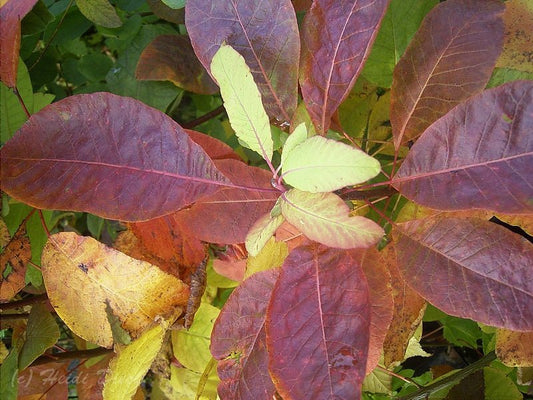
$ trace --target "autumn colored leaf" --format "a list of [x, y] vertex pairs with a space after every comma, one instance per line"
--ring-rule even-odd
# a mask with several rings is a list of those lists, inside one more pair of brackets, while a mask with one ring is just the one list
[[17, 230], [13, 237], [3, 249], [0, 255], [0, 302], [5, 302], [11, 300], [20, 290], [26, 286], [25, 280], [26, 268], [27, 263], [31, 260], [32, 256], [29, 237], [27, 236], [26, 223], [22, 223]]
[[433, 124], [414, 145], [393, 180], [393, 184], [401, 194], [418, 203], [428, 207], [444, 210], [457, 210], [481, 208], [508, 213], [527, 213], [533, 211], [533, 175], [525, 173], [533, 161], [533, 143], [530, 139], [530, 129], [533, 119], [533, 81], [515, 81], [484, 92], [463, 103]]
[[85, 363], [77, 369], [79, 379], [76, 380], [76, 390], [79, 400], [97, 400], [101, 398], [101, 394], [105, 383], [105, 373], [108, 367], [110, 361], [111, 355], [109, 355], [98, 360], [95, 364], [87, 365], [89, 362]]
[[304, 18], [302, 29], [302, 51], [300, 77], [299, 77], [303, 98], [315, 127], [319, 133], [327, 132], [333, 114], [348, 95], [356, 80], [368, 55], [378, 31], [379, 25], [385, 13], [389, 0], [353, 0], [338, 2], [334, 2], [326, 0], [315, 0]]
[[530, 345], [533, 343], [533, 331], [525, 332], [519, 332], [503, 329], [498, 329], [496, 337], [496, 348], [495, 350], [499, 360], [500, 360], [506, 365], [512, 367], [533, 367], [533, 346]]
[[445, 114], [455, 106], [483, 89], [489, 80], [497, 58], [501, 50], [503, 39], [503, 25], [502, 16], [505, 6], [498, 0], [449, 0], [436, 6], [426, 17], [394, 70], [391, 97], [391, 120], [396, 150], [402, 144], [417, 137], [432, 123]]
[[281, 123], [289, 123], [297, 104], [297, 82], [300, 44], [295, 13], [290, 0], [251, 0], [246, 2], [233, 0], [221, 2], [216, 0], [188, 0], [186, 6], [186, 26], [194, 49], [199, 59], [208, 71], [213, 57], [223, 43], [231, 46], [239, 51], [246, 61], [258, 86], [262, 96], [264, 106], [269, 116]]
[[530, 267], [533, 263], [533, 245], [518, 235], [496, 224], [478, 219], [439, 218], [434, 219], [417, 220], [399, 224], [400, 237], [397, 250], [400, 270], [409, 285], [427, 300], [443, 311], [451, 315], [469, 319], [493, 326], [522, 331], [533, 330], [533, 282], [530, 278]]
[[227, 159], [234, 159], [242, 161], [239, 155], [233, 151], [233, 150], [230, 146], [223, 142], [206, 134], [199, 132], [193, 130], [185, 129], [185, 131], [193, 141], [202, 147], [206, 153], [212, 160]]
[[86, 211], [103, 217], [128, 221], [145, 220], [168, 214], [192, 203], [200, 197], [214, 192], [229, 182], [217, 169], [201, 147], [192, 141], [179, 125], [164, 114], [136, 100], [107, 93], [72, 96], [51, 105], [35, 114], [1, 150], [2, 164], [1, 172], [2, 190], [17, 199], [39, 208]]
[[68, 399], [68, 363], [62, 363], [53, 362], [45, 364], [30, 367], [19, 373], [18, 380], [18, 395], [17, 399], [22, 400], [52, 399], [63, 400]]
[[283, 263], [289, 253], [288, 245], [282, 241], [278, 241], [273, 238], [270, 238], [260, 252], [255, 256], [249, 256], [247, 260], [245, 278], [247, 278], [258, 272], [266, 270], [280, 267]]
[[8, 0], [7, 2], [3, 1], [0, 11], [0, 80], [8, 87], [13, 88], [16, 86], [18, 65], [19, 61], [19, 53], [21, 37], [21, 26], [20, 22], [25, 15], [28, 14], [33, 7], [37, 2], [37, 0]]
[[325, 398], [359, 399], [360, 387], [365, 375], [370, 326], [370, 307], [367, 283], [360, 265], [349, 252], [333, 249], [316, 243], [294, 249], [284, 263], [273, 291], [267, 313], [266, 326], [269, 369], [277, 390], [282, 396], [293, 399]]
[[57, 313], [73, 332], [86, 340], [104, 347], [110, 347], [113, 343], [111, 330], [106, 311], [106, 304], [109, 304], [113, 314], [119, 318], [123, 328], [135, 339], [158, 318], [168, 318], [177, 317], [186, 305], [189, 293], [188, 286], [178, 279], [145, 262], [133, 259], [88, 237], [82, 237], [70, 232], [63, 232], [51, 236], [43, 251], [42, 264], [42, 272], [49, 299]]
[[180, 35], [162, 35], [155, 38], [143, 51], [138, 62], [136, 72], [136, 78], [140, 80], [168, 80], [172, 82], [177, 86], [194, 93], [203, 94], [214, 94], [218, 92], [218, 88], [202, 65], [196, 57], [188, 37]]
[[271, 399], [275, 391], [274, 385], [268, 373], [268, 355], [266, 349], [265, 321], [266, 311], [274, 285], [279, 274], [279, 270], [267, 270], [256, 274], [243, 282], [232, 294], [224, 306], [214, 326], [212, 335], [211, 352], [218, 361], [218, 373], [222, 381], [218, 388], [220, 398], [243, 399]]
[[357, 216], [349, 217], [349, 209], [345, 202], [338, 196], [332, 193], [311, 193], [292, 189], [282, 194], [281, 208], [283, 215], [289, 223], [293, 225], [309, 238], [331, 247], [348, 249], [368, 247], [378, 242], [384, 234], [382, 228], [374, 222], [364, 217]]
[[114, 7], [110, 4], [108, 0], [76, 0], [76, 4], [83, 15], [88, 19], [98, 25], [108, 28], [116, 28], [121, 26], [122, 22], [116, 12]]
[[243, 280], [246, 268], [248, 254], [247, 253], [244, 245], [242, 243], [238, 244], [226, 245], [222, 251], [214, 250], [214, 258], [212, 261], [213, 270], [218, 274], [231, 280], [239, 282]]

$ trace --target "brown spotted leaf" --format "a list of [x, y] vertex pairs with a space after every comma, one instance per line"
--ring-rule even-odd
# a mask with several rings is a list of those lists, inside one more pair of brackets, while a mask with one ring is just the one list
[[26, 267], [32, 256], [31, 252], [30, 241], [27, 235], [25, 222], [16, 231], [13, 237], [3, 249], [0, 255], [0, 302], [4, 302], [8, 301], [16, 295], [26, 285], [25, 281]]
[[533, 346], [531, 345], [533, 342], [533, 331], [525, 332], [518, 332], [504, 329], [500, 329], [497, 331], [496, 342], [496, 352], [498, 359], [508, 366], [513, 367], [533, 367]]

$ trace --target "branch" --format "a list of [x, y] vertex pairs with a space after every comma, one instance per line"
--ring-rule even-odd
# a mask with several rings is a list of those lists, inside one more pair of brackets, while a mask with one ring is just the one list
[[344, 191], [336, 192], [343, 200], [369, 200], [378, 198], [383, 197], [389, 197], [399, 192], [391, 186], [387, 186], [385, 187], [380, 187], [376, 189], [368, 190], [355, 190], [351, 188]]
[[81, 350], [71, 351], [54, 354], [46, 354], [41, 356], [34, 361], [30, 366], [35, 366], [45, 364], [52, 362], [61, 362], [65, 360], [80, 359], [87, 359], [111, 353], [113, 352], [113, 349], [99, 347], [93, 349], [85, 350]]
[[20, 300], [8, 303], [0, 303], [0, 310], [4, 310], [22, 307], [25, 306], [30, 305], [48, 300], [47, 293], [33, 296]]
[[198, 118], [191, 121], [182, 123], [180, 124], [183, 128], [187, 129], [191, 129], [215, 117], [220, 114], [222, 114], [225, 110], [224, 106], [222, 105], [215, 109], [205, 114]]

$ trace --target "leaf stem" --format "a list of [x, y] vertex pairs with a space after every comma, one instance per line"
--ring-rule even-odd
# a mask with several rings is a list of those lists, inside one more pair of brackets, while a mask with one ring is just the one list
[[49, 363], [50, 362], [61, 362], [65, 360], [80, 359], [87, 359], [111, 353], [113, 352], [113, 349], [99, 347], [94, 349], [84, 350], [78, 350], [65, 352], [54, 354], [46, 354], [36, 359], [30, 366], [35, 366]]
[[346, 191], [342, 191], [338, 193], [340, 197], [344, 200], [369, 200], [381, 197], [389, 197], [397, 193], [396, 189], [391, 186], [380, 188], [372, 190], [354, 190], [350, 189]]
[[225, 111], [223, 104], [215, 109], [191, 121], [182, 123], [180, 124], [183, 128], [187, 129], [191, 129], [217, 116], [221, 114]]
[[38, 210], [39, 215], [43, 228], [46, 233], [48, 237], [50, 237], [50, 233], [47, 226], [43, 215], [42, 210]]
[[23, 99], [19, 92], [17, 87], [15, 86], [13, 89], [14, 94], [16, 95], [28, 119], [29, 119], [31, 115], [25, 104]]
[[30, 305], [48, 300], [48, 297], [46, 293], [44, 294], [36, 295], [20, 300], [7, 303], [0, 303], [0, 310], [4, 310], [22, 307], [25, 306]]

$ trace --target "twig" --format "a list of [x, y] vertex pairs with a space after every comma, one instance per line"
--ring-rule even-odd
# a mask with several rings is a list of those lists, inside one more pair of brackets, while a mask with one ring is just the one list
[[188, 122], [181, 123], [181, 126], [186, 129], [191, 129], [217, 116], [221, 114], [225, 111], [223, 104], [215, 109], [205, 114], [198, 118]]
[[30, 314], [28, 313], [20, 313], [18, 314], [0, 314], [0, 321], [6, 320], [19, 319], [26, 319], [28, 318]]
[[48, 300], [47, 294], [42, 294], [33, 296], [20, 300], [7, 303], [0, 303], [0, 310], [4, 310], [22, 307], [25, 306], [30, 305]]
[[389, 197], [397, 193], [397, 190], [391, 186], [382, 187], [377, 189], [369, 190], [359, 190], [353, 191], [353, 188], [349, 191], [339, 193], [340, 197], [345, 200], [368, 200], [377, 198], [382, 197]]
[[32, 366], [40, 365], [45, 364], [52, 362], [61, 362], [65, 360], [80, 359], [86, 359], [96, 357], [107, 354], [112, 353], [113, 349], [98, 347], [98, 348], [86, 350], [78, 350], [53, 354], [46, 354], [36, 359], [31, 365]]

